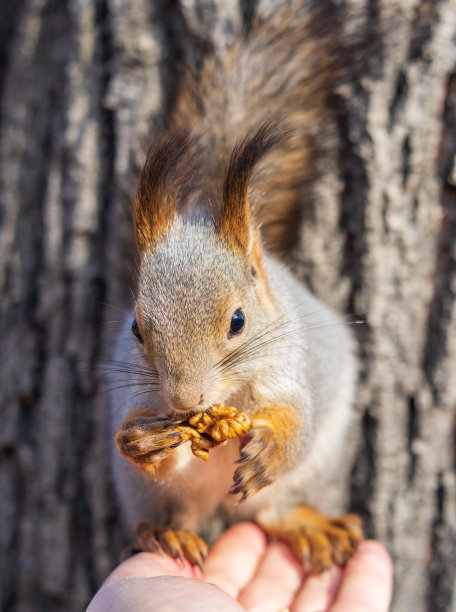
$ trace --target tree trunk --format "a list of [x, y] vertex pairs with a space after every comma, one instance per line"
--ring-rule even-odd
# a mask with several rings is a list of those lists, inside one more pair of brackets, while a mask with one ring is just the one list
[[[0, 576], [0, 606], [6, 610], [81, 610], [116, 561], [122, 542], [109, 474], [107, 405], [97, 366], [109, 357], [113, 329], [131, 300], [132, 276], [128, 262], [134, 264], [130, 203], [136, 178], [154, 129], [162, 124], [179, 76], [179, 59], [186, 54], [202, 55], [213, 45], [222, 50], [255, 14], [262, 14], [276, 2], [105, 0], [3, 0], [0, 4], [0, 83], [2, 90], [0, 124], [0, 174], [1, 178], [0, 239], [1, 344], [0, 405], [3, 425], [0, 431], [0, 546], [5, 563]], [[351, 506], [363, 516], [369, 534], [385, 543], [395, 562], [395, 610], [456, 611], [455, 575], [456, 565], [456, 350], [456, 0], [382, 1], [368, 3], [366, 25], [382, 32], [382, 46], [363, 81], [338, 93], [334, 131], [339, 140], [338, 157], [323, 168], [316, 204], [308, 204], [298, 246], [291, 254], [293, 268], [327, 303], [362, 317], [366, 323], [357, 327], [362, 367], [357, 406], [362, 414], [362, 432], [352, 472]]]

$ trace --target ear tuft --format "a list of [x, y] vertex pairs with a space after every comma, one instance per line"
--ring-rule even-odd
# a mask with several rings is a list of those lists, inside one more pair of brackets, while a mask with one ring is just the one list
[[266, 122], [257, 129], [249, 131], [245, 138], [236, 145], [231, 155], [223, 186], [223, 207], [216, 226], [219, 233], [233, 249], [246, 253], [249, 247], [250, 232], [249, 223], [248, 192], [249, 184], [254, 168], [258, 161], [274, 147], [281, 143], [290, 134], [286, 131], [280, 130], [278, 122]]
[[196, 170], [195, 153], [197, 149], [196, 143], [187, 130], [179, 130], [169, 135], [157, 145], [150, 147], [137, 187], [134, 204], [134, 223], [137, 246], [140, 252], [151, 250], [155, 247], [157, 243], [169, 230], [172, 224], [177, 206], [182, 206], [189, 197], [194, 188], [196, 177]]

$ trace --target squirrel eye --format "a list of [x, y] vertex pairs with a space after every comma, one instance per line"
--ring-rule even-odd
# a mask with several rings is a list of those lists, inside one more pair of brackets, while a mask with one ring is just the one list
[[141, 335], [137, 324], [136, 319], [134, 319], [131, 328], [131, 330], [133, 334], [137, 339], [140, 343], [143, 343], [143, 340]]
[[232, 316], [228, 337], [230, 338], [234, 335], [239, 334], [242, 330], [244, 326], [245, 322], [245, 318], [241, 309], [237, 309]]

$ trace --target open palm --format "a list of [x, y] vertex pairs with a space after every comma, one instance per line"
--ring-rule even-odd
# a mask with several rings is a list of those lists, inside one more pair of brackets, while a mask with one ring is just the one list
[[377, 542], [369, 541], [363, 544], [357, 554], [343, 570], [337, 567], [319, 576], [307, 576], [287, 546], [280, 542], [268, 543], [265, 534], [252, 523], [241, 523], [226, 531], [209, 551], [203, 570], [186, 563], [184, 567], [166, 555], [141, 553], [125, 561], [112, 572], [88, 608], [88, 612], [121, 612], [133, 610], [165, 612], [238, 612], [245, 610], [252, 612], [277, 612], [285, 610], [292, 612], [387, 612], [392, 590], [392, 566], [386, 550]]

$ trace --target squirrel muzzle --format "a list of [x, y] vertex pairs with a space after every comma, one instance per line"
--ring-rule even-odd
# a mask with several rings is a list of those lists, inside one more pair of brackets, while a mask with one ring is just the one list
[[168, 378], [163, 384], [163, 393], [165, 400], [171, 408], [179, 412], [185, 412], [185, 413], [206, 407], [206, 402], [205, 397], [204, 386], [197, 381], [189, 381], [182, 379]]

